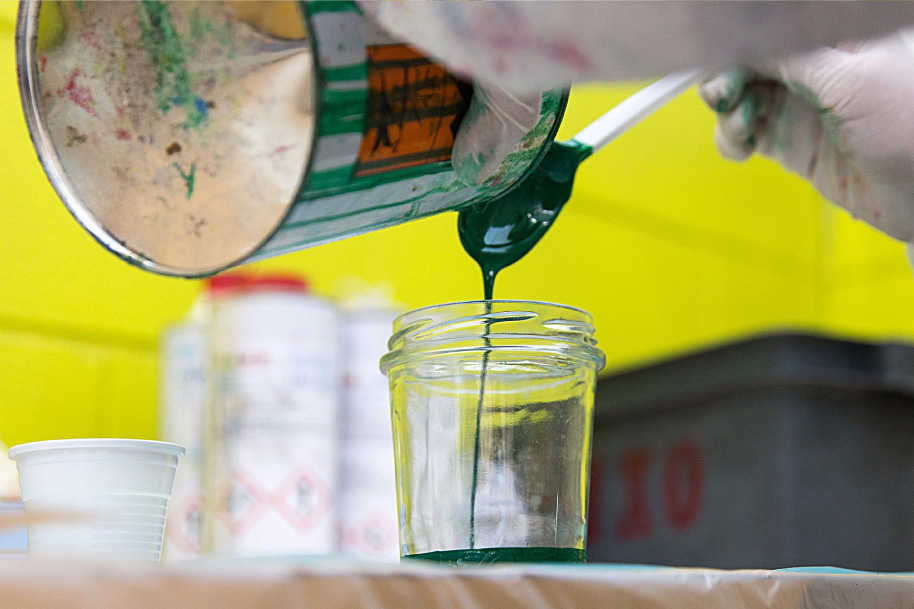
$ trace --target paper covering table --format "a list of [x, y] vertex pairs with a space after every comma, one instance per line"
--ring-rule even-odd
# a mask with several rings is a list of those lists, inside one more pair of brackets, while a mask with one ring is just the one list
[[6, 563], [0, 574], [0, 603], [19, 609], [99, 609], [131, 607], [137, 609], [260, 609], [272, 608], [471, 609], [489, 608], [548, 609], [786, 609], [891, 608], [914, 607], [914, 576], [801, 572], [737, 571], [599, 566], [499, 566], [461, 570], [416, 564], [382, 566], [336, 563], [321, 565], [313, 562], [298, 566], [276, 563], [200, 563], [181, 567], [137, 568], [83, 564], [63, 565], [20, 561]]

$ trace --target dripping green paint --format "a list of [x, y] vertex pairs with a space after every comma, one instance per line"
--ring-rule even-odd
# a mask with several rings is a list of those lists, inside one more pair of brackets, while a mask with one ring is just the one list
[[504, 194], [492, 200], [460, 211], [458, 221], [458, 230], [462, 246], [480, 267], [483, 277], [485, 299], [493, 299], [495, 279], [499, 271], [519, 260], [535, 246], [553, 224], [558, 214], [570, 196], [574, 177], [578, 165], [593, 152], [590, 147], [572, 140], [567, 142], [553, 142], [540, 162], [532, 172]]
[[[503, 195], [488, 202], [461, 211], [458, 220], [458, 229], [461, 242], [468, 254], [479, 264], [483, 278], [486, 318], [491, 314], [495, 280], [498, 272], [519, 260], [535, 246], [553, 224], [560, 211], [570, 197], [575, 173], [580, 163], [592, 153], [592, 148], [572, 140], [568, 142], [553, 142], [540, 162], [533, 171]], [[485, 390], [489, 356], [490, 321], [486, 321], [484, 333], [484, 348], [476, 414], [470, 505], [469, 540], [470, 550], [475, 550], [475, 516], [479, 474], [481, 414], [485, 403]], [[435, 558], [449, 562], [460, 558], [449, 555]]]

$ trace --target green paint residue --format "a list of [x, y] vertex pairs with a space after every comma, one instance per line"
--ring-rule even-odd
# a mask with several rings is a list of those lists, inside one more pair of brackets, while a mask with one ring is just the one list
[[735, 106], [739, 101], [744, 90], [747, 82], [751, 75], [744, 69], [740, 68], [724, 71], [720, 76], [725, 82], [725, 91], [717, 103], [716, 108], [716, 112], [721, 113], [727, 112]]
[[544, 93], [542, 100], [540, 121], [528, 133], [524, 138], [521, 145], [509, 154], [505, 159], [498, 170], [484, 183], [486, 188], [509, 184], [523, 177], [528, 168], [534, 163], [541, 150], [541, 145], [550, 138], [560, 117], [564, 111], [566, 99], [561, 91], [549, 91]]
[[523, 547], [505, 547], [503, 548], [491, 548], [443, 551], [403, 556], [403, 560], [420, 560], [449, 565], [455, 567], [472, 566], [499, 563], [567, 563], [581, 564], [586, 563], [586, 550], [571, 548]]
[[747, 93], [746, 96], [743, 107], [743, 120], [750, 128], [754, 128], [755, 123], [761, 108], [762, 102], [762, 97], [759, 92], [754, 90]]
[[796, 94], [816, 109], [820, 111], [823, 109], [818, 97], [814, 91], [804, 84], [791, 80], [786, 82], [788, 89], [792, 92]]
[[190, 31], [191, 37], [195, 40], [201, 40], [207, 36], [214, 33], [213, 24], [203, 16], [199, 6], [197, 6], [191, 14], [190, 25]]
[[186, 199], [190, 200], [193, 194], [195, 181], [195, 175], [196, 163], [194, 162], [191, 166], [189, 172], [185, 173], [179, 164], [175, 162], [173, 166], [179, 173], [180, 177], [184, 180], [186, 187]]
[[843, 119], [834, 112], [833, 108], [824, 106], [817, 95], [812, 89], [805, 85], [794, 81], [787, 81], [787, 86], [789, 90], [797, 95], [812, 106], [816, 111], [823, 126], [826, 134], [833, 146], [837, 149], [841, 148], [837, 135], [838, 131], [843, 124]]
[[[575, 173], [579, 164], [593, 152], [591, 148], [573, 140], [568, 142], [553, 142], [539, 164], [526, 177], [500, 196], [488, 202], [464, 209], [458, 215], [458, 231], [463, 247], [479, 266], [482, 272], [487, 315], [491, 314], [495, 280], [498, 272], [522, 258], [535, 246], [553, 224], [560, 210], [570, 197]], [[477, 403], [470, 505], [469, 540], [470, 549], [475, 550], [476, 495], [478, 490], [479, 472], [481, 415], [484, 407], [489, 353], [489, 338], [490, 324], [486, 321], [479, 393]], [[453, 563], [454, 556], [439, 557], [441, 562]]]
[[138, 9], [138, 23], [141, 33], [141, 40], [144, 48], [149, 55], [156, 72], [156, 81], [155, 88], [157, 108], [165, 115], [174, 105], [183, 108], [187, 116], [186, 127], [195, 128], [203, 124], [207, 117], [206, 107], [192, 91], [190, 77], [186, 68], [186, 55], [180, 36], [175, 27], [168, 5], [160, 0], [144, 0]]
[[232, 23], [229, 19], [222, 26], [216, 30], [216, 35], [218, 40], [225, 50], [228, 59], [233, 59], [236, 53], [235, 46], [234, 28]]
[[590, 147], [572, 140], [568, 142], [553, 142], [540, 163], [529, 175], [506, 192], [491, 201], [468, 208], [459, 213], [458, 229], [461, 242], [465, 250], [479, 265], [483, 275], [485, 299], [493, 298], [495, 277], [500, 270], [518, 261], [534, 247], [552, 225], [561, 209], [570, 196], [576, 168], [592, 151]]

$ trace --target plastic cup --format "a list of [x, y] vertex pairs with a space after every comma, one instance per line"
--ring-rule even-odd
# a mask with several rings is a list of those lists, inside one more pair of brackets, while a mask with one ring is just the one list
[[17, 462], [21, 494], [28, 520], [29, 556], [56, 556], [158, 562], [161, 554], [168, 501], [171, 495], [179, 459], [186, 452], [183, 447], [171, 443], [123, 439], [76, 439], [37, 442], [19, 445], [10, 449], [9, 457]]

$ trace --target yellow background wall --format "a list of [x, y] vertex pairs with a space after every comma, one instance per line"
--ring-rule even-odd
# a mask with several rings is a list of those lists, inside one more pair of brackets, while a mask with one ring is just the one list
[[[720, 159], [710, 137], [714, 118], [690, 91], [582, 166], [571, 203], [537, 250], [499, 277], [497, 297], [539, 299], [576, 305], [593, 313], [610, 370], [769, 328], [801, 328], [863, 337], [914, 337], [914, 281], [898, 245], [824, 204], [810, 186], [762, 158], [736, 165]], [[33, 153], [18, 102], [13, 41], [14, 2], [0, 1], [0, 294], [0, 437], [8, 444], [41, 439], [86, 436], [154, 437], [157, 382], [157, 341], [162, 327], [184, 315], [199, 290], [198, 282], [160, 277], [131, 268], [103, 250], [76, 224], [52, 191]], [[333, 297], [341, 277], [350, 275], [395, 286], [396, 298], [412, 307], [481, 297], [479, 273], [459, 245], [452, 213], [261, 263], [261, 267], [291, 269], [306, 273], [318, 292]], [[583, 87], [574, 91], [561, 136], [568, 137], [638, 87]]]

